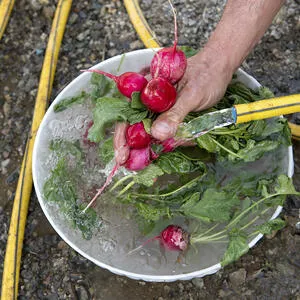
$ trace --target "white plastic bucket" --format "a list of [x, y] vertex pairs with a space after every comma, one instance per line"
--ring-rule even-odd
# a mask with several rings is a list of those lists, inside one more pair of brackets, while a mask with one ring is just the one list
[[[33, 153], [33, 180], [37, 196], [41, 206], [47, 218], [53, 227], [63, 240], [79, 253], [100, 267], [107, 269], [116, 274], [123, 275], [133, 279], [159, 282], [163, 281], [168, 282], [178, 280], [189, 280], [195, 277], [200, 277], [217, 272], [221, 267], [220, 263], [216, 263], [204, 268], [190, 272], [183, 272], [174, 274], [171, 270], [163, 274], [154, 274], [143, 272], [142, 267], [141, 269], [129, 270], [117, 264], [111, 264], [108, 259], [104, 259], [101, 255], [101, 250], [99, 255], [91, 254], [91, 248], [97, 247], [97, 243], [93, 239], [88, 241], [84, 240], [80, 237], [80, 233], [71, 230], [68, 222], [61, 217], [45, 200], [42, 193], [44, 182], [50, 171], [45, 168], [45, 160], [49, 151], [49, 141], [47, 135], [47, 128], [52, 120], [57, 117], [53, 110], [54, 105], [61, 101], [63, 98], [75, 95], [88, 85], [90, 78], [90, 73], [83, 73], [71, 82], [68, 86], [63, 89], [50, 106], [39, 128], [37, 135]], [[125, 54], [125, 59], [122, 63], [120, 73], [127, 71], [134, 71], [138, 72], [149, 65], [155, 51], [151, 49], [145, 49], [132, 52]], [[119, 55], [98, 64], [93, 67], [105, 71], [114, 73], [119, 66], [122, 55]], [[257, 89], [260, 85], [254, 78], [243, 71], [239, 69], [237, 72], [237, 80], [243, 83], [247, 86], [253, 89]], [[291, 178], [294, 169], [292, 147], [289, 147], [287, 152], [288, 162], [288, 170], [287, 175]], [[251, 249], [264, 235], [260, 234], [250, 241], [249, 246]], [[283, 208], [280, 205], [273, 214], [271, 219], [276, 218]], [[130, 256], [124, 259], [130, 259]]]

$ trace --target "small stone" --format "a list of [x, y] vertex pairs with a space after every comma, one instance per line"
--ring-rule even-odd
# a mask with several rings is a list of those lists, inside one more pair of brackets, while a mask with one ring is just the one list
[[170, 292], [171, 288], [167, 285], [165, 285], [164, 288], [164, 292], [168, 294]]
[[6, 180], [7, 185], [8, 184], [11, 184], [17, 181], [17, 180], [19, 176], [19, 169], [14, 170], [11, 174], [10, 173]]
[[143, 281], [139, 281], [139, 285], [145, 286], [147, 284]]
[[245, 269], [242, 268], [234, 272], [229, 275], [229, 280], [233, 287], [236, 288], [240, 286], [245, 283], [247, 273]]
[[252, 290], [245, 290], [247, 291], [243, 292], [243, 296], [246, 296], [247, 298], [252, 296], [253, 292]]
[[10, 103], [6, 102], [5, 102], [3, 106], [3, 112], [5, 117], [8, 117], [10, 113], [11, 109], [11, 107]]
[[108, 51], [108, 55], [111, 57], [113, 57], [117, 55], [118, 53], [119, 55], [119, 51], [116, 49], [111, 49]]
[[77, 21], [78, 17], [78, 14], [74, 13], [72, 13], [70, 17], [68, 22], [72, 25], [73, 24]]
[[196, 278], [192, 279], [192, 282], [195, 287], [202, 289], [204, 286], [204, 282], [202, 278]]
[[65, 258], [58, 258], [54, 260], [53, 263], [53, 267], [55, 268], [59, 268], [63, 266], [65, 262], [64, 259]]
[[80, 300], [89, 300], [90, 298], [89, 292], [86, 289], [83, 285], [79, 285], [79, 286], [77, 285], [75, 289], [76, 289], [76, 294], [77, 292], [78, 298]]
[[9, 164], [11, 160], [9, 158], [5, 159], [5, 160], [1, 162], [1, 166], [2, 168], [6, 168]]
[[63, 249], [67, 247], [67, 243], [63, 241], [61, 241], [57, 244], [57, 248], [59, 249]]
[[9, 201], [12, 201], [14, 197], [14, 193], [10, 190], [7, 190], [7, 197]]
[[129, 46], [130, 46], [130, 50], [133, 50], [138, 49], [143, 47], [143, 44], [138, 40], [131, 42]]
[[89, 34], [89, 30], [85, 30], [87, 31], [81, 32], [81, 33], [77, 35], [76, 39], [79, 41], [81, 41], [85, 40], [85, 39]]
[[277, 48], [273, 48], [275, 49], [272, 49], [272, 53], [275, 57], [279, 59], [283, 57], [282, 56], [280, 52]]
[[52, 19], [54, 15], [55, 11], [53, 7], [51, 6], [46, 6], [45, 8], [44, 6], [42, 11], [44, 16], [48, 19]]
[[42, 7], [41, 3], [39, 2], [41, 1], [36, 0], [32, 0], [30, 1], [31, 7], [35, 10], [40, 10]]
[[275, 40], [279, 40], [281, 37], [281, 33], [279, 32], [275, 29], [273, 29], [270, 34]]
[[181, 294], [184, 290], [184, 286], [181, 282], [180, 284], [179, 282], [178, 287], [180, 291]]
[[40, 37], [42, 41], [46, 41], [48, 39], [48, 35], [47, 34], [43, 32]]
[[224, 291], [226, 290], [219, 290], [218, 294], [220, 298], [224, 298], [229, 296], [229, 295], [233, 293], [229, 290]]
[[3, 158], [7, 159], [9, 157], [10, 153], [6, 151], [5, 152], [4, 150], [2, 154]]
[[4, 100], [7, 102], [11, 102], [12, 100], [12, 98], [10, 94], [4, 94]]

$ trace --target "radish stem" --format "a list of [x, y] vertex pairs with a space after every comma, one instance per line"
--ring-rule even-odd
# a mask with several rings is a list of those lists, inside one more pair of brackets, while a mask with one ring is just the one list
[[118, 79], [118, 76], [116, 76], [112, 74], [102, 71], [95, 69], [88, 69], [86, 70], [79, 70], [82, 72], [88, 72], [101, 74], [115, 81], [119, 80]]
[[177, 26], [177, 14], [173, 4], [171, 0], [168, 0], [169, 3], [171, 7], [173, 13], [174, 19], [174, 54], [175, 54], [178, 41], [177, 32], [178, 31]]
[[214, 139], [212, 137], [213, 142], [215, 143], [221, 148], [234, 156], [242, 159], [243, 157], [233, 152], [227, 148], [222, 145]]
[[99, 189], [97, 193], [90, 202], [84, 209], [82, 212], [84, 214], [86, 211], [96, 200], [102, 193], [104, 190], [110, 183], [112, 179], [115, 175], [119, 167], [119, 164], [115, 164], [115, 165], [110, 173], [107, 178], [103, 186]]
[[[175, 193], [185, 189], [186, 187], [187, 186], [196, 182], [202, 178], [206, 174], [202, 174], [202, 175], [195, 178], [186, 184], [177, 189], [172, 191], [168, 193], [158, 195], [156, 194], [132, 194], [132, 196], [138, 197], [151, 198], [149, 199], [155, 198], [166, 197], [170, 196]], [[154, 199], [152, 200], [159, 201], [161, 200], [155, 199]]]
[[133, 176], [134, 175], [130, 174], [126, 176], [117, 181], [110, 190], [111, 191], [112, 191], [120, 185], [125, 181], [128, 179], [132, 178]]
[[132, 187], [135, 183], [134, 181], [131, 181], [129, 184], [118, 193], [118, 196], [121, 196], [123, 194]]

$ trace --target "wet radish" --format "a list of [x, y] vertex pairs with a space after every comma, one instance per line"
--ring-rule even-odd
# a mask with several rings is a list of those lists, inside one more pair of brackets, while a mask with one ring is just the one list
[[167, 80], [172, 84], [176, 84], [183, 76], [185, 72], [187, 66], [187, 62], [185, 54], [174, 46], [175, 47], [164, 48], [158, 51], [155, 55], [151, 63], [151, 74], [154, 78], [158, 77], [163, 78]]
[[171, 85], [168, 81], [162, 78], [155, 78], [151, 80], [146, 86], [141, 93], [141, 100], [144, 105], [150, 110], [154, 112], [160, 113], [166, 111], [171, 108], [174, 104], [176, 100], [176, 95], [177, 95], [175, 87]]
[[174, 138], [170, 138], [168, 139], [161, 142], [161, 143], [163, 147], [163, 151], [161, 151], [166, 153], [168, 152], [172, 152], [178, 145], [178, 140], [177, 142]]
[[127, 160], [124, 165], [125, 168], [132, 171], [138, 171], [143, 169], [148, 166], [151, 162], [150, 155], [150, 147], [145, 147], [147, 148], [137, 149], [131, 149]]
[[189, 244], [189, 234], [183, 229], [179, 226], [175, 225], [169, 225], [164, 229], [158, 237], [167, 250], [172, 250], [182, 251], [186, 250]]
[[175, 35], [173, 47], [165, 48], [159, 50], [155, 55], [151, 62], [150, 71], [153, 78], [157, 78], [158, 77], [163, 78], [167, 80], [172, 84], [177, 83], [183, 76], [185, 72], [187, 65], [187, 60], [184, 52], [177, 48], [178, 39], [177, 34], [177, 23], [176, 12], [170, 0], [169, 1], [170, 5], [171, 5], [174, 16], [174, 35]]
[[129, 98], [131, 98], [133, 92], [141, 92], [147, 84], [148, 82], [146, 78], [142, 75], [138, 73], [132, 72], [126, 72], [118, 76], [99, 70], [93, 69], [95, 70], [89, 69], [91, 70], [83, 70], [81, 71], [88, 72], [92, 72], [96, 73], [101, 74], [110, 78], [116, 82], [118, 90], [120, 91], [120, 93]]
[[139, 149], [147, 147], [150, 143], [151, 141], [151, 137], [145, 130], [143, 122], [139, 122], [132, 125], [129, 125], [126, 130], [126, 139], [128, 146], [135, 149]]
[[134, 253], [142, 248], [147, 244], [153, 241], [158, 240], [165, 249], [172, 251], [183, 251], [187, 250], [190, 243], [190, 236], [188, 232], [187, 232], [181, 227], [177, 225], [169, 225], [158, 235], [145, 241], [143, 244], [129, 252], [129, 255]]

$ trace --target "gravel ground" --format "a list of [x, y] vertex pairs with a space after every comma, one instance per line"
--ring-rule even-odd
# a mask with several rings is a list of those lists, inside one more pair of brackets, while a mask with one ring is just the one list
[[[300, 231], [295, 225], [299, 220], [300, 199], [295, 197], [288, 199], [282, 216], [287, 222], [287, 227], [273, 236], [264, 239], [237, 262], [214, 275], [189, 281], [169, 283], [145, 283], [118, 276], [97, 267], [71, 249], [53, 230], [42, 213], [34, 192], [30, 205], [23, 252], [19, 291], [20, 299], [192, 299], [300, 299], [300, 251]], [[0, 45], [0, 176], [0, 272], [2, 273], [4, 253], [10, 216], [19, 169], [30, 124], [45, 49], [56, 4], [54, 0], [21, 0], [16, 2], [9, 24]], [[69, 82], [78, 75], [80, 69], [89, 67], [102, 60], [127, 51], [143, 48], [131, 24], [121, 1], [89, 0], [91, 1], [74, 1], [62, 45], [51, 100]], [[288, 0], [258, 46], [254, 50], [243, 65], [246, 70], [278, 94], [300, 93], [300, 10], [299, 1]], [[179, 35], [179, 43], [197, 47], [203, 45], [219, 19], [225, 2], [224, 0], [173, 0], [178, 11]], [[171, 45], [173, 38], [173, 22], [167, 1], [149, 0], [141, 0], [140, 4], [151, 27], [155, 32], [162, 45]], [[295, 164], [295, 184], [300, 191], [300, 143], [294, 142]]]

